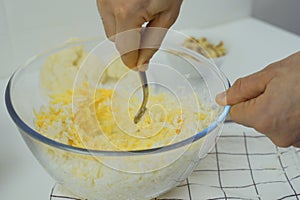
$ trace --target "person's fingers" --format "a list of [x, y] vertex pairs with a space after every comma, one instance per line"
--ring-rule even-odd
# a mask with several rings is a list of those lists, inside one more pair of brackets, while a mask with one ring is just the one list
[[[276, 75], [274, 71], [268, 69], [271, 67], [266, 67], [266, 68], [258, 72], [243, 78], [238, 79], [225, 93], [216, 96], [216, 101], [221, 105], [231, 105], [230, 114], [231, 119], [236, 122], [249, 127], [253, 127], [257, 130], [266, 133], [269, 122], [270, 111], [266, 110], [269, 106], [271, 98], [270, 93], [266, 94], [266, 90], [268, 85]], [[272, 66], [277, 65], [275, 64], [277, 63], [269, 65]]]
[[131, 29], [131, 30], [120, 32], [115, 36], [115, 43], [118, 50], [121, 56], [121, 58], [124, 64], [128, 67], [132, 69], [137, 67], [137, 62], [139, 54], [139, 48], [141, 35], [140, 34], [140, 29]]
[[[267, 119], [263, 118], [270, 116], [265, 110], [268, 106], [270, 95], [264, 95], [268, 85], [272, 80], [275, 76], [274, 71], [270, 70], [269, 71], [270, 67], [266, 67], [266, 68], [258, 72], [243, 78], [238, 79], [231, 88], [230, 88], [224, 93], [218, 94], [215, 101], [221, 105], [231, 105], [230, 114], [231, 119], [236, 122], [250, 127], [254, 127], [259, 130], [264, 129], [260, 127], [267, 126], [259, 122], [266, 122]], [[277, 63], [269, 65], [272, 66], [277, 65], [275, 64]]]
[[300, 141], [299, 141], [295, 143], [294, 142], [293, 146], [299, 148], [300, 148]]
[[115, 43], [118, 50], [125, 65], [132, 69], [132, 68], [136, 68], [139, 54], [140, 43], [141, 37], [141, 27], [144, 22], [145, 21], [141, 18], [129, 19], [127, 18], [133, 14], [124, 13], [120, 12], [120, 13], [115, 14], [116, 24], [116, 28]]
[[256, 125], [257, 120], [261, 117], [260, 113], [264, 111], [263, 110], [261, 103], [260, 105], [260, 98], [262, 97], [258, 97], [253, 99], [245, 101], [246, 102], [241, 102], [231, 106], [230, 111], [230, 118], [234, 121], [238, 123], [249, 127], [253, 127], [256, 126]]
[[114, 41], [114, 36], [116, 33], [116, 26], [115, 19], [114, 15], [110, 12], [110, 9], [106, 8], [105, 3], [107, 2], [99, 0], [97, 2], [97, 6], [101, 17], [105, 32], [106, 35], [109, 40]]
[[[177, 9], [170, 9], [170, 11], [161, 13], [157, 15], [147, 24], [147, 28], [144, 30], [141, 38], [141, 42], [138, 61], [137, 64], [139, 66], [148, 66], [143, 64], [147, 64], [152, 57], [159, 48], [169, 28], [173, 25], [177, 18], [179, 14], [181, 1], [177, 1], [180, 2], [178, 6], [174, 7]], [[141, 67], [142, 70], [145, 70], [145, 67]]]
[[[287, 114], [288, 107], [286, 107], [287, 102], [286, 97], [282, 98], [277, 98], [276, 88], [280, 90], [280, 86], [275, 88], [271, 86], [275, 81], [272, 80], [269, 85], [264, 92], [264, 93], [255, 98], [232, 105], [230, 111], [230, 116], [233, 121], [239, 124], [254, 128], [259, 132], [264, 134], [271, 139], [273, 143], [281, 147], [287, 147], [291, 145], [298, 147], [300, 147], [300, 141], [299, 128], [298, 122], [294, 122], [287, 119], [289, 118]], [[290, 128], [295, 127], [297, 128]]]
[[[115, 34], [114, 40], [116, 47], [120, 53], [123, 62], [130, 68], [135, 68], [139, 65], [147, 64], [160, 45], [164, 37], [165, 33], [154, 34], [150, 31], [145, 33], [142, 37], [141, 27], [144, 22], [149, 22], [147, 27], [154, 27], [169, 28], [174, 23], [178, 16], [182, 0], [166, 0], [162, 1], [158, 0], [154, 1], [142, 1], [137, 4], [133, 1], [130, 5], [122, 1], [119, 1], [116, 8], [112, 9], [112, 5], [116, 5], [116, 2], [105, 1], [103, 0], [98, 0], [98, 7], [102, 16], [106, 34], [110, 39]], [[149, 38], [144, 41], [143, 43], [143, 38]], [[152, 47], [147, 48], [151, 43]], [[147, 49], [143, 48], [142, 46], [146, 46]], [[111, 8], [106, 10], [106, 7]]]
[[216, 97], [216, 102], [221, 105], [232, 105], [252, 99], [258, 96], [264, 92], [267, 85], [272, 79], [274, 76], [266, 67], [265, 69], [256, 73], [250, 75], [243, 78], [239, 78], [226, 92], [219, 94]]
[[[141, 37], [141, 41], [137, 65], [139, 70], [142, 71], [146, 70], [148, 68], [144, 68], [149, 65], [147, 65], [149, 61], [158, 49], [159, 49], [162, 42], [166, 33], [167, 33], [168, 29], [158, 27], [160, 28], [151, 27], [151, 26], [144, 29], [142, 34]], [[152, 22], [148, 23], [151, 24], [151, 23]]]
[[106, 14], [102, 16], [102, 20], [104, 27], [106, 36], [109, 40], [114, 41], [115, 41], [116, 27], [115, 19], [113, 15], [111, 14]]

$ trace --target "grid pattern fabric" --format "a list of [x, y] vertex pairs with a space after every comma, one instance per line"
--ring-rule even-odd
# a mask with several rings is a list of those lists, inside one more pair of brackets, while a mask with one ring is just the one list
[[[300, 200], [300, 149], [294, 148], [280, 148], [274, 145], [268, 138], [252, 129], [248, 129], [235, 124], [226, 124], [220, 137], [215, 147], [200, 163], [191, 175], [183, 182], [171, 191], [154, 200], [236, 200], [269, 200], [273, 199], [284, 200]], [[69, 194], [59, 185], [54, 185], [51, 191], [50, 200], [83, 200]]]

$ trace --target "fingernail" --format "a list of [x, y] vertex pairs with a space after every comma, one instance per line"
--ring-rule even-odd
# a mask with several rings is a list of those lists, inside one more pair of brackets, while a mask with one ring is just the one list
[[215, 98], [217, 103], [224, 106], [227, 104], [226, 99], [226, 92], [223, 92], [221, 93], [215, 96], [217, 97]]

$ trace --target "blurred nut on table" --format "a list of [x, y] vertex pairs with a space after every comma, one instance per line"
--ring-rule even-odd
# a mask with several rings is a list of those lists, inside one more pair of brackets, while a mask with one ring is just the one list
[[201, 37], [198, 39], [192, 36], [189, 37], [183, 42], [183, 46], [199, 53], [208, 58], [216, 58], [224, 56], [227, 54], [227, 51], [224, 45], [223, 41], [221, 41], [217, 44], [214, 44], [211, 42], [205, 37]]

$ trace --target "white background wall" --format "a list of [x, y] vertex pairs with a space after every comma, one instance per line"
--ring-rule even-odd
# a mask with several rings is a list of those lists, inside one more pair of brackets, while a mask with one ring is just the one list
[[273, 24], [281, 27], [297, 34], [300, 35], [300, 0], [253, 0], [253, 16]]
[[[23, 63], [31, 56], [46, 49], [56, 46], [72, 36], [85, 37], [100, 35], [104, 36], [102, 24], [100, 20], [96, 6], [96, 0], [0, 0], [0, 78], [7, 76], [18, 66]], [[254, 15], [263, 19], [267, 19], [275, 22], [273, 23], [284, 23], [288, 27], [300, 28], [299, 22], [300, 17], [297, 11], [298, 17], [290, 16], [292, 10], [298, 10], [300, 0], [184, 0], [179, 19], [174, 26], [175, 29], [194, 28], [201, 28], [210, 26], [249, 16], [252, 14], [252, 1], [254, 1]], [[275, 7], [267, 6], [271, 4]], [[280, 7], [280, 11], [276, 10]]]
[[183, 4], [182, 4], [180, 16], [177, 20], [176, 25], [175, 23], [174, 28], [178, 29], [187, 28], [201, 28], [218, 24], [245, 17], [251, 15], [252, 7], [252, 0], [183, 0]]
[[[10, 73], [18, 66], [23, 63], [29, 58], [37, 53], [58, 45], [70, 37], [74, 36], [85, 37], [100, 35], [103, 31], [96, 7], [96, 0], [24, 0], [0, 0], [0, 30], [7, 30], [6, 33], [10, 36], [0, 35], [0, 43], [10, 37], [10, 44], [11, 48], [9, 49], [7, 44], [4, 46], [0, 45], [0, 51], [2, 55], [0, 58], [10, 56], [9, 61], [1, 59], [0, 62], [0, 78]], [[2, 19], [6, 19], [7, 23], [1, 23]], [[5, 13], [1, 12], [3, 9]]]
[[[0, 59], [0, 78], [9, 74], [19, 65], [25, 62], [26, 59], [39, 52], [57, 45], [61, 43], [72, 36], [85, 37], [103, 35], [103, 28], [96, 7], [96, 0], [27, 0], [23, 1], [19, 0], [0, 0]], [[250, 15], [251, 9], [251, 0], [233, 0], [219, 1], [216, 5], [216, 1], [208, 0], [184, 0], [181, 15], [178, 21], [174, 27], [178, 29], [193, 27], [204, 27], [243, 17]]]

